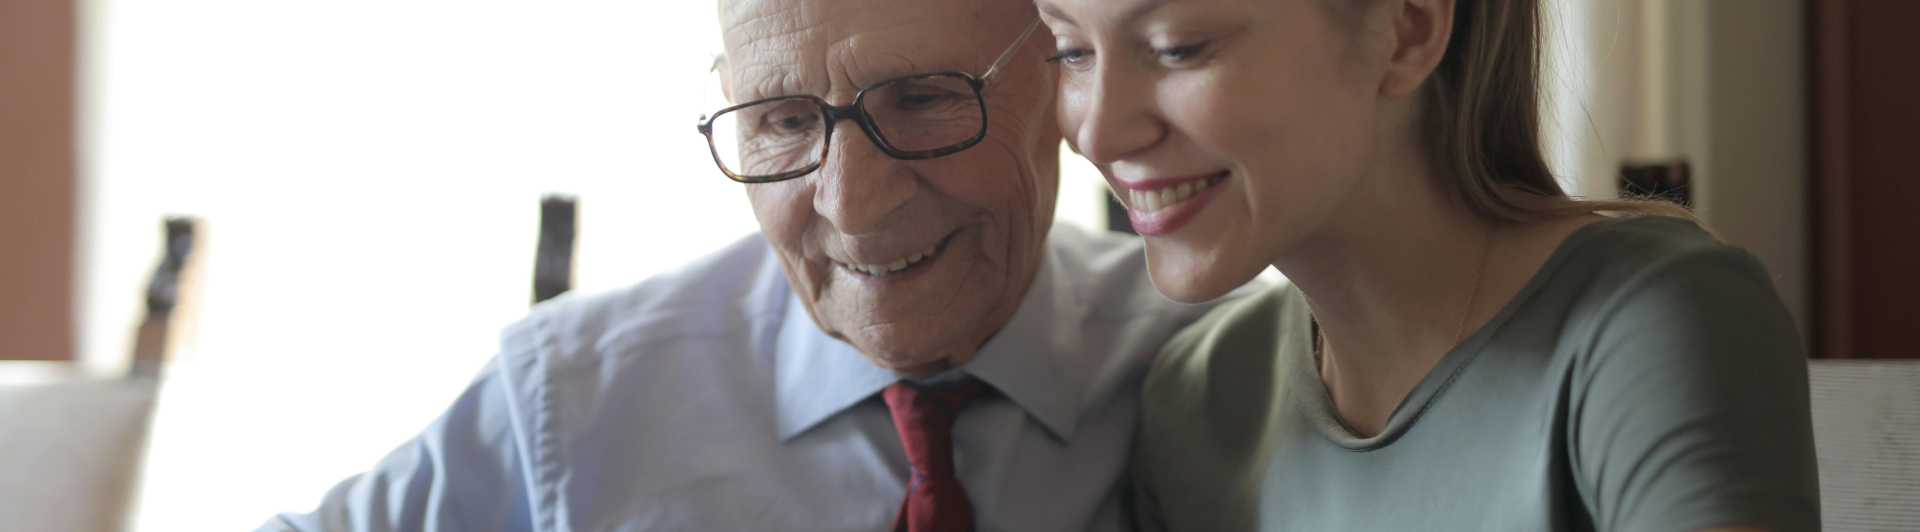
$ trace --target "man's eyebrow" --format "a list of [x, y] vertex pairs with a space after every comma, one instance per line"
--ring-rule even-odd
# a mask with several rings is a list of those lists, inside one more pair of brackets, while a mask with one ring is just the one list
[[805, 88], [795, 73], [783, 67], [760, 64], [739, 65], [740, 70], [734, 71], [735, 81], [739, 84], [735, 94], [740, 100], [732, 103], [740, 103], [770, 97], [798, 94], [804, 92]]
[[[1165, 5], [1170, 0], [1144, 0], [1128, 9], [1120, 18], [1120, 26], [1131, 26], [1137, 19], [1141, 18]], [[1042, 2], [1038, 4], [1040, 11], [1052, 17], [1068, 24], [1077, 26], [1077, 22], [1051, 3]]]

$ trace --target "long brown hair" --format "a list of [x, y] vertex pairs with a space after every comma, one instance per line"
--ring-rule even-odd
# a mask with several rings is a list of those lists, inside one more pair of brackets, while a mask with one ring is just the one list
[[[1688, 209], [1668, 202], [1641, 199], [1577, 200], [1568, 196], [1556, 181], [1542, 151], [1540, 135], [1540, 0], [1456, 0], [1454, 20], [1447, 52], [1424, 86], [1422, 133], [1431, 159], [1435, 162], [1445, 190], [1476, 216], [1491, 223], [1529, 223], [1594, 212], [1674, 215], [1698, 221]], [[1370, 4], [1379, 0], [1342, 0], [1352, 8], [1354, 2]]]

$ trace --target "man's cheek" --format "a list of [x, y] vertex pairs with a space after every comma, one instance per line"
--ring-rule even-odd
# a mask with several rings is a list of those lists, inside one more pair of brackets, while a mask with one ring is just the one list
[[778, 183], [747, 185], [749, 198], [763, 233], [778, 248], [783, 248], [799, 254], [804, 248], [807, 226], [812, 217], [811, 188], [803, 185], [804, 179]]

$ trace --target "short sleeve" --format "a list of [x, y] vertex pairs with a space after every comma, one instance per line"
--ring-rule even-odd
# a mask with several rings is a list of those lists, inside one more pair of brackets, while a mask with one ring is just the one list
[[1625, 284], [1597, 312], [1589, 349], [1572, 369], [1567, 430], [1574, 475], [1596, 526], [1603, 531], [1682, 532], [1722, 526], [1756, 526], [1780, 532], [1819, 530], [1819, 504], [1808, 392], [1805, 350], [1795, 324], [1759, 263], [1736, 247], [1712, 246], [1682, 252], [1650, 265]]
[[260, 528], [261, 532], [309, 532], [332, 531], [377, 532], [408, 530], [491, 530], [514, 531], [531, 529], [527, 480], [509, 415], [508, 395], [498, 379], [497, 362], [485, 369], [445, 413], [416, 437], [397, 448], [368, 471], [341, 482], [324, 496], [317, 509], [307, 514], [283, 514], [272, 519]]

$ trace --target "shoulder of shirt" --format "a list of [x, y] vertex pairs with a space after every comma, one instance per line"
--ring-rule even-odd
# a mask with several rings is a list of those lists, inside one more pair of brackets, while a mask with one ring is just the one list
[[[1741, 248], [1724, 243], [1693, 221], [1667, 216], [1647, 215], [1597, 222], [1591, 229], [1574, 233], [1555, 255], [1562, 255], [1547, 274], [1552, 283], [1578, 283], [1586, 286], [1573, 307], [1594, 311], [1620, 307], [1624, 301], [1645, 293], [1640, 288], [1670, 276], [1742, 274], [1763, 284], [1769, 279], [1758, 261]], [[1283, 283], [1217, 306], [1168, 340], [1154, 363], [1148, 382], [1149, 389], [1164, 381], [1203, 378], [1210, 366], [1233, 363], [1240, 356], [1269, 356], [1281, 340], [1275, 329], [1282, 313], [1305, 311], [1294, 285]]]
[[1591, 230], [1575, 236], [1580, 241], [1565, 243], [1565, 256], [1552, 274], [1556, 283], [1579, 283], [1588, 287], [1574, 303], [1574, 307], [1598, 310], [1618, 307], [1632, 298], [1647, 295], [1646, 289], [1661, 285], [1662, 280], [1702, 275], [1736, 275], [1748, 278], [1757, 288], [1772, 292], [1771, 277], [1757, 258], [1742, 248], [1724, 242], [1693, 221], [1663, 215], [1641, 215], [1627, 218], [1597, 222]]
[[748, 333], [754, 324], [778, 319], [791, 292], [776, 257], [763, 235], [757, 232], [735, 241], [719, 250], [625, 288], [594, 294], [567, 294], [536, 306], [526, 317], [503, 330], [501, 358], [542, 356], [545, 366], [591, 364], [603, 356], [630, 353], [646, 345]]
[[[1758, 259], [1742, 248], [1724, 242], [1693, 221], [1668, 216], [1646, 215], [1602, 222], [1574, 249], [1564, 250], [1568, 255], [1553, 283], [1580, 289], [1566, 292], [1574, 298], [1563, 303], [1567, 320], [1560, 331], [1561, 355], [1573, 357], [1584, 365], [1625, 355], [1631, 358], [1660, 355], [1665, 352], [1628, 352], [1594, 347], [1614, 344], [1606, 339], [1622, 334], [1637, 335], [1647, 327], [1683, 327], [1669, 334], [1698, 335], [1784, 333], [1797, 338], [1797, 324], [1777, 293], [1772, 276]], [[1734, 329], [1680, 325], [1724, 320], [1729, 312], [1739, 314], [1747, 325]]]
[[1059, 261], [1059, 278], [1070, 285], [1070, 291], [1088, 310], [1089, 320], [1120, 321], [1149, 316], [1170, 317], [1184, 322], [1191, 321], [1222, 304], [1242, 298], [1265, 286], [1263, 282], [1256, 280], [1220, 298], [1205, 303], [1189, 304], [1174, 301], [1161, 294], [1153, 285], [1146, 266], [1143, 241], [1137, 236], [1114, 232], [1092, 232], [1067, 224], [1055, 224], [1049, 235], [1049, 245]]
[[[1250, 357], [1263, 359], [1271, 358], [1285, 339], [1279, 328], [1286, 314], [1306, 311], [1299, 301], [1298, 289], [1289, 281], [1269, 286], [1263, 286], [1245, 295], [1212, 307], [1195, 321], [1172, 336], [1161, 349], [1150, 370], [1147, 385], [1150, 389], [1167, 385], [1165, 381], [1190, 381], [1194, 379], [1205, 379], [1210, 367], [1220, 364], [1239, 365], [1239, 359]], [[1188, 387], [1194, 382], [1172, 383], [1173, 388]]]

